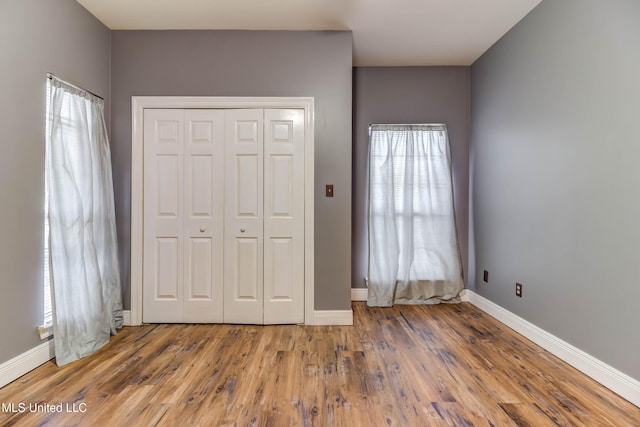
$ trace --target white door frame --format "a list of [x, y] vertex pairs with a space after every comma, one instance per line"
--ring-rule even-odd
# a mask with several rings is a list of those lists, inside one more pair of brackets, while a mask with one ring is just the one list
[[131, 268], [130, 299], [131, 325], [142, 325], [143, 245], [143, 143], [144, 109], [161, 109], [165, 108], [182, 109], [228, 109], [239, 108], [248, 109], [252, 108], [263, 109], [303, 109], [305, 128], [305, 208], [305, 247], [304, 265], [305, 295], [305, 324], [314, 325], [314, 97], [193, 97], [171, 96], [133, 96], [132, 101], [132, 129], [131, 206]]

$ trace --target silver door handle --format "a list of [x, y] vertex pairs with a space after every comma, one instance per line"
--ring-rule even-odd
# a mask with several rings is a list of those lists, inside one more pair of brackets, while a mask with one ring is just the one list
[[239, 230], [243, 233], [246, 231], [246, 228], [243, 227]]

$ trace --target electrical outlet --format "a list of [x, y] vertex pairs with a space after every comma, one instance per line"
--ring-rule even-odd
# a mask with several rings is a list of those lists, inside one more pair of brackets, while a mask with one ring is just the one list
[[484, 282], [487, 283], [488, 283], [489, 274], [487, 270], [484, 270], [483, 279]]
[[519, 283], [516, 283], [516, 296], [521, 297], [522, 297], [523, 287], [523, 285]]

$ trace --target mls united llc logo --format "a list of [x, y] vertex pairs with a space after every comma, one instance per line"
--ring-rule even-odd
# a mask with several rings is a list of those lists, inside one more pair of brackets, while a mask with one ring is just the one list
[[23, 413], [27, 412], [36, 413], [84, 413], [87, 409], [86, 403], [82, 402], [78, 403], [60, 403], [56, 404], [42, 403], [29, 403], [23, 402], [13, 403], [15, 402], [7, 403], [2, 402], [1, 407], [2, 413]]

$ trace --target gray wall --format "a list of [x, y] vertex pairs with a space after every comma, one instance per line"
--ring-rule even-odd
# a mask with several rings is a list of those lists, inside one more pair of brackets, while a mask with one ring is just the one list
[[454, 199], [459, 242], [463, 266], [466, 273], [468, 248], [469, 168], [470, 86], [470, 67], [363, 67], [354, 69], [354, 81], [353, 180], [353, 230], [352, 287], [364, 287], [364, 278], [367, 274], [367, 201], [366, 197], [368, 126], [373, 123], [445, 123], [448, 128], [451, 149], [454, 186]]
[[0, 5], [0, 78], [2, 89], [0, 99], [0, 125], [3, 141], [3, 154], [0, 158], [0, 198], [3, 207], [0, 211], [0, 271], [2, 275], [0, 306], [0, 363], [41, 344], [35, 328], [43, 323], [43, 234], [45, 107], [45, 80], [47, 71], [105, 97], [107, 115], [109, 110], [110, 56], [110, 31], [73, 0], [44, 1], [40, 0], [1, 0]]
[[[130, 278], [131, 106], [131, 95], [241, 96], [315, 96], [315, 308], [321, 310], [350, 308], [351, 228], [351, 142], [352, 40], [350, 32], [224, 31], [113, 31], [112, 36], [112, 100], [113, 104], [112, 147], [118, 228], [124, 284], [128, 286]], [[324, 184], [335, 184], [335, 198], [324, 198]], [[125, 307], [129, 308], [129, 288], [124, 291]]]
[[[638, 328], [640, 229], [640, 170], [637, 165], [640, 154], [640, 2], [633, 0], [545, 0], [472, 66], [472, 137], [471, 141], [472, 227], [472, 288], [485, 297], [640, 381], [640, 336]], [[524, 283], [523, 298], [515, 297], [515, 281]], [[489, 270], [489, 284], [481, 282], [482, 269]]]

